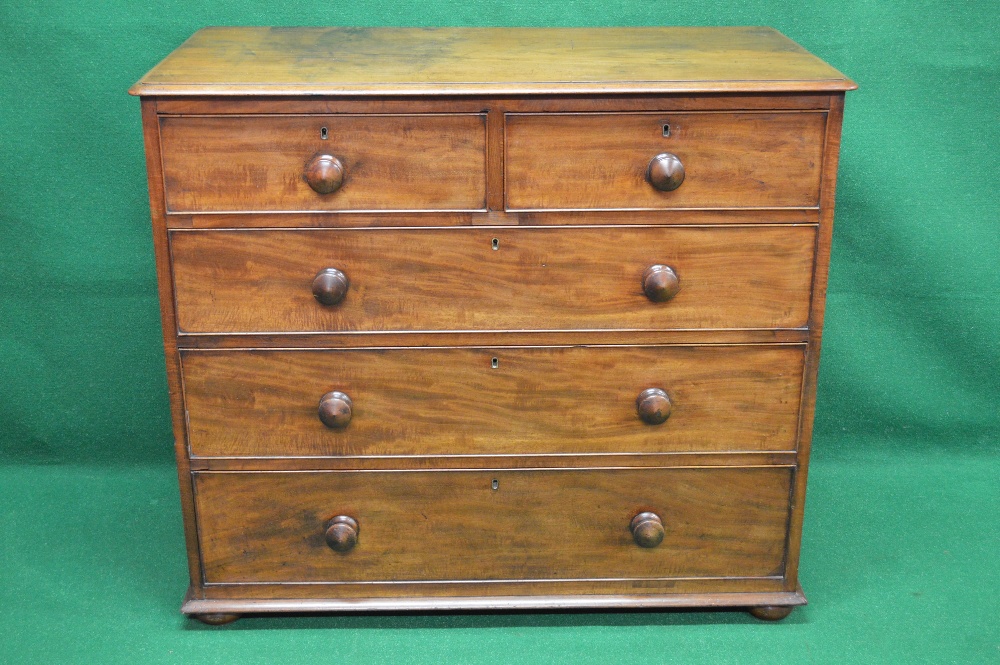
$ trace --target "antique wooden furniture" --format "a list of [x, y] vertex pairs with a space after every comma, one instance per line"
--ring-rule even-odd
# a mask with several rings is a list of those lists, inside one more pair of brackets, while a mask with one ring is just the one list
[[197, 33], [134, 86], [142, 107], [167, 364], [192, 583], [182, 611], [219, 624], [246, 612], [403, 609], [747, 606], [760, 618], [778, 619], [804, 601], [797, 576], [844, 93], [854, 83], [772, 29], [350, 29], [208, 28]]

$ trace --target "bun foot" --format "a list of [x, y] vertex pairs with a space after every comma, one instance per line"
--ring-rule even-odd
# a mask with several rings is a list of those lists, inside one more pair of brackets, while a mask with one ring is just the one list
[[198, 614], [191, 614], [192, 618], [206, 624], [215, 626], [228, 624], [233, 622], [240, 618], [241, 614], [229, 613], [202, 613]]
[[795, 606], [756, 606], [749, 609], [749, 613], [754, 617], [760, 620], [769, 621], [778, 621], [787, 617], [793, 610]]

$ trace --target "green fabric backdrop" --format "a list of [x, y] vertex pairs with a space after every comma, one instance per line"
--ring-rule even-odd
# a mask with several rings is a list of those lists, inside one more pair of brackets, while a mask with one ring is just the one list
[[[356, 662], [496, 661], [517, 655], [540, 662], [627, 662], [636, 654], [652, 660], [698, 662], [887, 662], [999, 662], [1000, 529], [1000, 195], [1000, 3], [824, 1], [650, 2], [440, 0], [276, 3], [213, 0], [2, 2], [0, 6], [0, 454], [0, 662], [69, 661], [138, 662], [216, 662], [320, 659], [336, 652]], [[861, 89], [848, 94], [802, 573], [812, 604], [779, 626], [760, 625], [736, 613], [442, 615], [250, 620], [207, 632], [175, 615], [185, 578], [137, 99], [126, 96], [126, 88], [200, 26], [207, 25], [771, 25], [857, 80]]]

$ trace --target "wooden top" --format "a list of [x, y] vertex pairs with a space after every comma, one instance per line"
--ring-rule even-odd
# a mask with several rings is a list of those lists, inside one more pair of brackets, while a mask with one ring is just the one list
[[835, 92], [857, 88], [851, 80], [776, 31], [765, 27], [678, 28], [310, 28], [212, 27], [200, 30], [129, 89], [132, 95], [408, 95], [428, 94], [491, 95], [637, 93], [798, 92]]

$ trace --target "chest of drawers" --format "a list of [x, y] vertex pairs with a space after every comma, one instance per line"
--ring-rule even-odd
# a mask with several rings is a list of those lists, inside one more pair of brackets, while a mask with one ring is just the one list
[[133, 87], [141, 102], [171, 404], [190, 568], [190, 588], [181, 611], [218, 624], [246, 612], [426, 609], [746, 606], [759, 618], [780, 618], [806, 600], [796, 582], [844, 96], [855, 84], [773, 30], [761, 28], [679, 29], [425, 29], [212, 28], [199, 31]]

